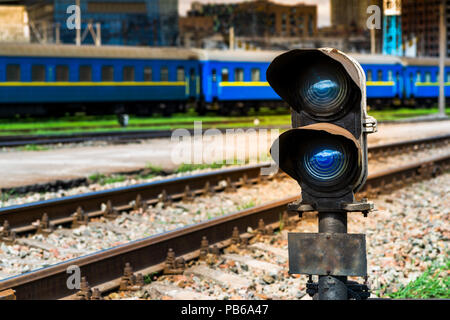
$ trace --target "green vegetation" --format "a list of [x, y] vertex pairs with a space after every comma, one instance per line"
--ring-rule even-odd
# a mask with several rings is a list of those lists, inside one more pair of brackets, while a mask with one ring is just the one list
[[151, 174], [140, 174], [136, 176], [136, 179], [141, 180], [145, 180], [153, 178], [157, 175], [153, 174], [149, 173]]
[[221, 168], [226, 165], [226, 162], [225, 161], [221, 163], [217, 163], [215, 162], [211, 164], [186, 164], [184, 163], [179, 166], [175, 171], [177, 173], [181, 173], [193, 171], [195, 170], [206, 169], [210, 168], [211, 169], [217, 169]]
[[149, 284], [152, 283], [154, 277], [158, 275], [158, 273], [157, 272], [153, 272], [153, 273], [145, 275], [144, 276], [144, 282], [145, 284]]
[[30, 145], [26, 145], [18, 148], [19, 151], [45, 151], [50, 149], [50, 148], [45, 146], [32, 144]]
[[158, 166], [155, 166], [151, 164], [147, 164], [146, 167], [146, 169], [150, 170], [150, 173], [153, 174], [157, 175], [162, 173], [163, 171], [162, 167]]
[[284, 223], [281, 212], [279, 215], [279, 227], [280, 225], [279, 229], [281, 232], [284, 228]]
[[91, 175], [88, 178], [91, 182], [96, 183], [100, 181], [106, 177], [105, 175], [99, 173], [95, 173]]
[[450, 285], [450, 279], [448, 276], [450, 269], [450, 259], [444, 265], [440, 266], [433, 266], [429, 268], [420, 276], [416, 280], [411, 282], [407, 285], [401, 287], [398, 291], [390, 293], [385, 293], [385, 296], [392, 298], [402, 299], [407, 298], [423, 299], [432, 298], [450, 299], [450, 293], [449, 289]]
[[271, 110], [263, 107], [259, 113], [249, 112], [249, 116], [218, 116], [213, 113], [203, 116], [198, 116], [192, 109], [185, 113], [175, 114], [170, 117], [163, 117], [160, 115], [155, 115], [147, 117], [139, 117], [131, 116], [128, 128], [121, 128], [118, 123], [116, 116], [112, 115], [96, 116], [79, 115], [73, 116], [66, 116], [55, 118], [32, 118], [0, 119], [0, 134], [5, 135], [30, 134], [66, 134], [80, 132], [90, 132], [140, 130], [170, 130], [178, 128], [194, 128], [194, 121], [202, 121], [203, 128], [255, 127], [254, 121], [257, 117], [260, 126], [275, 126], [290, 124], [290, 116], [286, 109], [282, 108]]
[[[423, 108], [418, 109], [400, 108], [402, 109], [388, 110], [375, 110], [373, 111], [369, 110], [369, 115], [373, 116], [379, 121], [392, 121], [423, 116], [434, 114], [438, 114], [438, 108], [425, 109]], [[446, 108], [446, 114], [450, 116], [450, 108]]]
[[3, 202], [7, 201], [13, 198], [14, 198], [15, 191], [14, 189], [10, 189], [10, 190], [4, 192], [0, 192], [0, 200]]
[[[121, 128], [118, 123], [116, 116], [112, 115], [94, 116], [83, 115], [67, 116], [56, 118], [32, 118], [0, 119], [0, 135], [43, 134], [67, 134], [83, 132], [89, 132], [153, 130], [173, 130], [179, 128], [193, 129], [195, 121], [202, 121], [202, 125], [203, 129], [212, 128], [243, 128], [266, 127], [289, 127], [291, 122], [290, 114], [286, 108], [280, 108], [273, 110], [266, 108], [262, 108], [259, 112], [250, 111], [247, 116], [219, 116], [211, 112], [205, 116], [198, 116], [192, 108], [186, 113], [175, 114], [170, 117], [164, 117], [160, 115], [155, 115], [147, 117], [141, 117], [131, 116], [128, 128]], [[369, 114], [375, 117], [379, 121], [398, 120], [438, 113], [438, 108], [426, 109], [416, 109], [402, 108], [394, 110], [377, 110], [373, 111], [369, 110]], [[446, 113], [450, 115], [450, 108], [448, 108]]]
[[255, 206], [255, 205], [254, 201], [250, 201], [241, 205], [237, 206], [237, 210], [239, 211], [251, 208]]
[[118, 182], [122, 182], [126, 180], [126, 177], [122, 175], [115, 175], [107, 176], [103, 174], [97, 173], [96, 173], [92, 175], [87, 178], [93, 183], [98, 183], [102, 185], [110, 184]]

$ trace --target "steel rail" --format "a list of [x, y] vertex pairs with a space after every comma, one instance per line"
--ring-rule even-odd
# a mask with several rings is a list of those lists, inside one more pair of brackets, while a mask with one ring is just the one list
[[178, 199], [182, 198], [186, 191], [186, 187], [189, 186], [189, 191], [196, 195], [204, 193], [207, 182], [216, 192], [226, 188], [223, 186], [218, 186], [219, 182], [226, 181], [233, 186], [239, 186], [244, 183], [242, 179], [247, 180], [247, 183], [254, 183], [260, 176], [260, 170], [268, 164], [260, 164], [220, 170], [182, 177], [168, 179], [142, 184], [83, 194], [37, 202], [0, 208], [0, 224], [7, 220], [15, 232], [28, 232], [36, 229], [33, 223], [42, 218], [43, 213], [47, 213], [49, 220], [54, 224], [61, 224], [68, 223], [72, 221], [71, 215], [81, 206], [84, 211], [91, 217], [102, 215], [101, 206], [111, 200], [113, 207], [122, 210], [131, 209], [130, 203], [135, 200], [139, 194], [142, 199], [148, 203], [157, 202], [160, 195], [164, 191], [169, 198]]
[[[26, 135], [4, 136], [0, 136], [0, 148], [5, 147], [17, 147], [29, 145], [44, 145], [59, 144], [78, 143], [90, 141], [102, 141], [125, 142], [130, 142], [145, 139], [170, 138], [172, 136], [173, 130], [131, 130], [129, 131], [92, 132], [84, 133], [61, 134], [49, 135], [36, 135], [32, 136]], [[250, 127], [253, 129], [272, 129], [276, 127], [266, 126], [268, 127]], [[224, 133], [231, 128], [213, 128], [219, 130]], [[194, 129], [186, 129], [192, 134], [194, 133]], [[202, 131], [203, 132], [210, 128], [203, 128]], [[279, 126], [276, 129], [285, 128]], [[291, 127], [289, 126], [285, 126], [286, 129]]]
[[[69, 290], [66, 283], [68, 278], [67, 267], [75, 265], [81, 269], [81, 275], [87, 277], [91, 285], [96, 286], [120, 278], [125, 263], [129, 262], [137, 270], [149, 270], [153, 267], [158, 270], [164, 262], [169, 248], [173, 249], [178, 256], [192, 254], [199, 249], [202, 237], [206, 236], [211, 244], [223, 242], [230, 238], [234, 227], [238, 227], [241, 234], [249, 227], [257, 228], [259, 219], [263, 219], [266, 224], [274, 223], [280, 219], [280, 214], [286, 211], [289, 203], [298, 199], [300, 197], [294, 196], [285, 199], [224, 216], [211, 220], [136, 241], [110, 249], [95, 253], [25, 274], [0, 281], [0, 290], [14, 289], [18, 299], [59, 299], [73, 294], [74, 290]], [[394, 182], [403, 179], [413, 181], [424, 179], [448, 170], [450, 166], [450, 154], [443, 156], [435, 157], [413, 164], [379, 172], [369, 175], [364, 191], [379, 189], [379, 193], [389, 191], [388, 187], [397, 187], [402, 185]]]
[[403, 141], [396, 142], [370, 146], [369, 150], [372, 156], [376, 156], [381, 153], [385, 153], [388, 151], [392, 151], [396, 152], [411, 149], [415, 147], [420, 148], [420, 147], [437, 145], [444, 144], [448, 144], [450, 139], [450, 134], [444, 134], [446, 135], [441, 135], [428, 137], [419, 139], [415, 139]]
[[[119, 188], [60, 198], [37, 202], [0, 208], [0, 226], [7, 220], [11, 228], [17, 233], [28, 232], [36, 230], [37, 226], [33, 224], [46, 213], [51, 223], [55, 225], [71, 223], [73, 214], [80, 206], [88, 217], [96, 217], [102, 215], [101, 206], [109, 201], [117, 210], [126, 210], [131, 209], [130, 203], [136, 199], [138, 195], [149, 204], [155, 204], [163, 192], [173, 200], [181, 199], [185, 193], [187, 185], [194, 196], [203, 194], [207, 183], [216, 191], [221, 191], [226, 188], [217, 184], [228, 180], [232, 187], [238, 187], [245, 183], [251, 184], [268, 177], [259, 177], [261, 168], [268, 166], [268, 163], [246, 166], [237, 168], [225, 169], [183, 177], [169, 179]], [[369, 148], [369, 155], [382, 153], [386, 154], [398, 150], [418, 146], [422, 148], [426, 145], [447, 144], [450, 139], [450, 135], [445, 135], [434, 137], [401, 142], [377, 146]]]

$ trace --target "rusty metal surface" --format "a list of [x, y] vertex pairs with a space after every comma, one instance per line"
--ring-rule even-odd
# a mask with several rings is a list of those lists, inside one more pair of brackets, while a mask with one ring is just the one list
[[419, 146], [422, 144], [427, 145], [434, 144], [438, 144], [442, 143], [445, 144], [449, 143], [450, 138], [450, 134], [445, 134], [447, 135], [443, 135], [411, 140], [397, 142], [372, 146], [369, 147], [369, 151], [374, 154], [381, 152], [385, 152], [393, 149], [410, 147], [413, 146]]
[[229, 179], [233, 183], [237, 183], [245, 174], [249, 180], [259, 177], [260, 169], [268, 164], [261, 164], [229, 169], [220, 170], [183, 177], [170, 179], [132, 186], [125, 187], [55, 199], [27, 204], [8, 207], [0, 208], [0, 226], [7, 219], [11, 228], [17, 228], [29, 226], [37, 220], [42, 218], [43, 213], [47, 213], [49, 220], [63, 219], [71, 216], [80, 205], [86, 213], [91, 212], [99, 212], [102, 204], [106, 204], [110, 199], [113, 206], [118, 207], [126, 205], [135, 200], [138, 194], [145, 200], [157, 199], [164, 189], [169, 196], [180, 195], [184, 193], [186, 186], [189, 186], [191, 192], [199, 192], [205, 187], [205, 183], [209, 182], [211, 186], [215, 186], [221, 181]]
[[366, 246], [364, 234], [326, 233], [288, 233], [289, 263], [289, 272], [293, 274], [323, 275], [346, 276], [367, 276]]
[[[237, 226], [242, 234], [250, 226], [256, 230], [260, 218], [267, 224], [278, 221], [280, 213], [286, 210], [288, 203], [298, 200], [298, 197], [292, 197], [271, 204], [242, 211], [238, 213], [226, 216], [166, 233], [157, 235], [114, 248], [96, 253], [22, 275], [0, 281], [0, 291], [11, 288], [16, 290], [17, 299], [57, 299], [74, 293], [67, 289], [66, 285], [67, 275], [66, 270], [68, 266], [75, 264], [81, 267], [81, 276], [87, 276], [93, 286], [120, 277], [125, 263], [129, 262], [138, 270], [162, 263], [165, 259], [169, 248], [173, 248], [178, 256], [199, 249], [202, 238], [206, 236], [211, 244], [230, 238], [234, 227]], [[449, 168], [450, 162], [450, 154], [407, 166], [374, 174], [369, 176], [366, 186], [381, 185], [381, 189], [386, 190], [386, 182], [381, 183], [380, 181], [399, 181], [410, 174], [422, 178], [432, 175], [436, 168], [442, 168], [434, 173], [443, 172]], [[78, 206], [79, 202], [73, 199], [73, 204]], [[39, 218], [42, 218], [42, 211], [39, 211]]]
[[211, 245], [230, 238], [234, 227], [238, 228], [240, 233], [244, 233], [249, 226], [256, 229], [261, 218], [267, 224], [279, 221], [280, 214], [286, 210], [287, 204], [299, 198], [297, 197], [290, 197], [279, 201], [245, 210], [229, 215], [179, 229], [174, 231], [156, 235], [107, 250], [61, 263], [50, 267], [0, 281], [0, 291], [11, 288], [15, 290], [17, 299], [58, 299], [72, 294], [76, 292], [68, 289], [66, 284], [69, 274], [65, 272], [69, 266], [76, 265], [80, 267], [82, 276], [88, 277], [91, 287], [122, 276], [123, 267], [128, 261], [137, 270], [164, 262], [169, 248], [173, 249], [178, 256], [199, 249], [202, 240], [205, 235]]
[[381, 192], [391, 186], [406, 184], [418, 177], [431, 177], [439, 172], [436, 171], [444, 171], [448, 170], [450, 163], [450, 154], [445, 154], [447, 155], [432, 157], [412, 164], [385, 170], [379, 171], [369, 175], [365, 185], [364, 186], [361, 191], [366, 191], [369, 189], [377, 189]]
[[[55, 199], [32, 203], [8, 207], [0, 208], [0, 226], [8, 219], [10, 227], [18, 232], [25, 231], [32, 231], [36, 228], [30, 225], [37, 220], [42, 218], [43, 213], [47, 213], [49, 220], [53, 223], [66, 223], [71, 221], [71, 216], [80, 206], [89, 215], [100, 215], [101, 203], [106, 204], [109, 199], [114, 207], [128, 206], [130, 202], [135, 200], [139, 193], [145, 201], [157, 199], [164, 189], [169, 196], [179, 195], [185, 192], [186, 186], [189, 186], [190, 191], [200, 193], [208, 180], [211, 186], [215, 186], [220, 181], [230, 178], [231, 182], [236, 183], [246, 174], [248, 179], [258, 178], [261, 168], [268, 165], [267, 163], [258, 165], [222, 170], [190, 176], [165, 180], [132, 186]], [[369, 175], [365, 188], [369, 187], [376, 188], [386, 180], [386, 172]], [[410, 142], [406, 141], [399, 143], [387, 145], [385, 150], [397, 147], [401, 144], [407, 144]], [[408, 175], [414, 175], [415, 168], [413, 163], [412, 169], [404, 170], [404, 173]], [[424, 139], [423, 143], [430, 143], [435, 140], [429, 139]], [[440, 166], [443, 161], [440, 160], [435, 163]], [[437, 139], [443, 141], [443, 136]], [[375, 148], [381, 148], [384, 146], [378, 146]], [[373, 150], [369, 147], [369, 151]], [[390, 171], [394, 172], [396, 169]]]

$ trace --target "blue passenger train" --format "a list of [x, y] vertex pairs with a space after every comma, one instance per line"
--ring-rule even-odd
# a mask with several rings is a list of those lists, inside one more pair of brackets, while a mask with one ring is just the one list
[[[225, 115], [235, 110], [245, 113], [251, 108], [258, 110], [261, 106], [278, 107], [282, 101], [269, 85], [266, 79], [266, 70], [273, 59], [282, 52], [272, 51], [227, 51], [173, 48], [152, 48], [120, 46], [89, 46], [18, 44], [1, 44], [0, 49], [0, 117], [8, 117], [16, 115], [59, 115], [81, 111], [91, 114], [124, 113], [147, 115], [157, 112], [166, 115], [185, 111], [188, 106], [194, 106], [200, 114], [213, 109]], [[438, 100], [438, 60], [433, 58], [414, 59], [375, 55], [353, 55], [361, 64], [366, 74], [368, 104], [375, 108], [386, 106], [430, 106]], [[450, 85], [450, 68], [445, 74], [446, 86]], [[448, 86], [445, 94], [450, 95]]]

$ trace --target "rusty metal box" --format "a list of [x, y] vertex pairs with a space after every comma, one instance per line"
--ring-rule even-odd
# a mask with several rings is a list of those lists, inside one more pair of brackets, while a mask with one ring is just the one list
[[337, 276], [367, 276], [366, 245], [365, 234], [323, 233], [288, 233], [288, 239], [289, 263], [289, 273], [294, 274], [323, 275], [331, 274]]

